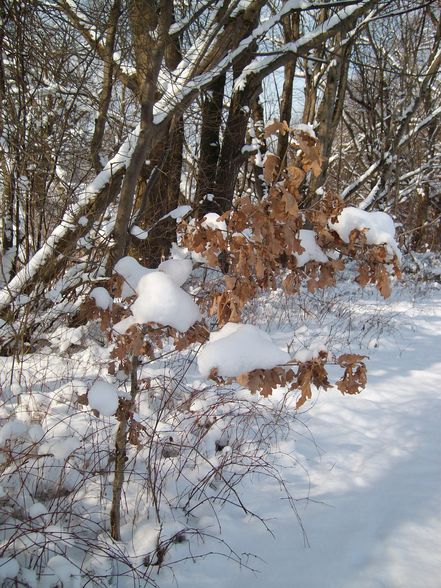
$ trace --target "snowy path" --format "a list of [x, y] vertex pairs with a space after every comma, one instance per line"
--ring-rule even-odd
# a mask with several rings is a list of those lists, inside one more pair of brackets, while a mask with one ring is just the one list
[[[175, 579], [164, 576], [159, 585], [186, 588], [277, 588], [281, 587], [324, 588], [441, 588], [441, 297], [420, 301], [416, 309], [397, 303], [396, 310], [407, 324], [399, 336], [386, 338], [368, 362], [369, 386], [359, 397], [342, 397], [335, 391], [324, 392], [314, 408], [302, 417], [313, 435], [315, 444], [307, 439], [297, 438], [285, 443], [284, 450], [294, 452], [309, 474], [309, 485], [301, 466], [287, 472], [287, 480], [294, 497], [309, 496], [309, 500], [298, 500], [297, 507], [307, 536], [308, 546], [292, 513], [273, 482], [262, 482], [249, 488], [248, 503], [269, 519], [274, 538], [256, 521], [224, 511], [221, 522], [224, 536], [238, 553], [252, 552], [263, 560], [249, 558], [248, 564], [259, 571], [255, 573], [242, 569], [221, 557], [210, 557], [195, 564], [188, 562], [175, 569]], [[219, 544], [201, 546], [201, 553], [211, 547], [218, 552]]]

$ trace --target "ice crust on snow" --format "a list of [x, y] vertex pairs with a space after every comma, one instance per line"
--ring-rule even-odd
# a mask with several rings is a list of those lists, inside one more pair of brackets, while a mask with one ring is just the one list
[[336, 223], [330, 223], [330, 228], [336, 232], [345, 243], [349, 243], [350, 234], [352, 230], [356, 229], [362, 231], [366, 229], [366, 239], [368, 244], [377, 245], [385, 244], [389, 252], [396, 255], [400, 259], [400, 252], [395, 237], [395, 227], [392, 218], [386, 213], [379, 211], [368, 211], [353, 207], [346, 207], [340, 214]]
[[297, 261], [297, 266], [302, 267], [310, 261], [315, 261], [325, 263], [329, 261], [328, 257], [324, 253], [317, 243], [316, 240], [316, 234], [313, 230], [301, 229], [299, 232], [299, 237], [301, 245], [305, 250], [302, 254], [294, 254]]
[[119, 401], [119, 397], [117, 389], [112, 385], [105, 381], [99, 380], [93, 384], [88, 393], [88, 398], [89, 406], [93, 409], [98, 410], [101, 415], [106, 416], [110, 416], [114, 415], [118, 407]]
[[218, 331], [211, 333], [209, 342], [205, 344], [198, 356], [198, 367], [202, 377], [208, 377], [212, 369], [216, 369], [218, 374], [223, 377], [233, 377], [257, 369], [270, 369], [280, 364], [290, 361], [290, 355], [276, 346], [268, 334], [255, 326], [241, 323], [228, 323]]
[[198, 307], [190, 295], [180, 288], [169, 275], [161, 271], [152, 271], [140, 279], [136, 289], [138, 296], [130, 308], [137, 323], [141, 324], [149, 322], [156, 322], [165, 326], [170, 326], [181, 332], [187, 331], [201, 316]]

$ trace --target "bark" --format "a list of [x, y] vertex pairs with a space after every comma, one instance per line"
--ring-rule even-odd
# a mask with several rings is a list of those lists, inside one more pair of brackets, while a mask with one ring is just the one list
[[142, 197], [143, 202], [135, 218], [140, 219], [142, 225], [149, 229], [149, 234], [146, 240], [140, 241], [135, 238], [131, 239], [131, 249], [146, 267], [156, 267], [163, 259], [168, 257], [171, 243], [176, 240], [176, 221], [171, 218], [161, 219], [179, 205], [183, 142], [184, 137], [183, 128], [183, 117], [177, 115], [171, 124], [164, 141], [155, 147], [152, 160], [156, 163], [151, 173], [155, 175], [153, 179], [153, 184], [145, 183], [145, 192]]
[[[262, 104], [257, 95], [253, 101], [252, 99], [251, 108], [251, 112], [257, 139], [259, 140], [259, 151], [260, 161], [263, 161], [267, 149], [266, 140], [264, 134], [264, 112]], [[254, 179], [254, 187], [257, 198], [260, 200], [265, 196], [266, 185], [263, 179], [263, 169], [254, 163], [252, 168]]]
[[100, 156], [108, 113], [113, 88], [114, 66], [113, 56], [118, 22], [121, 10], [121, 0], [115, 0], [110, 11], [107, 29], [105, 48], [105, 59], [103, 63], [103, 76], [102, 89], [99, 98], [99, 103], [98, 114], [95, 124], [94, 133], [91, 142], [91, 160], [97, 174], [103, 169], [103, 167]]
[[131, 379], [131, 398], [129, 401], [125, 400], [120, 401], [119, 418], [119, 424], [116, 435], [115, 442], [115, 468], [112, 492], [112, 500], [110, 512], [110, 521], [111, 537], [116, 541], [121, 541], [121, 511], [122, 491], [124, 483], [125, 472], [127, 456], [127, 440], [129, 420], [135, 408], [135, 403], [138, 390], [137, 372], [138, 366], [138, 357], [133, 355], [132, 360]]
[[329, 161], [337, 129], [342, 116], [344, 101], [346, 92], [349, 67], [349, 60], [351, 49], [351, 42], [338, 33], [335, 38], [335, 45], [333, 53], [334, 57], [333, 64], [328, 67], [324, 92], [320, 102], [316, 118], [316, 132], [318, 140], [322, 148], [323, 163], [320, 175], [311, 179], [309, 190], [311, 203], [316, 197], [315, 193], [317, 189], [324, 185], [327, 176]]
[[[217, 168], [213, 202], [202, 203], [201, 212], [215, 211], [221, 214], [230, 208], [233, 201], [236, 182], [241, 167], [249, 155], [241, 153], [245, 142], [245, 138], [249, 116], [249, 108], [251, 103], [258, 91], [256, 87], [250, 84], [242, 91], [236, 91], [233, 95], [231, 101], [223, 139], [221, 151]], [[243, 63], [247, 64], [251, 61], [251, 56], [245, 56]]]
[[202, 100], [202, 112], [201, 133], [199, 151], [198, 170], [195, 200], [198, 203], [202, 203], [207, 194], [214, 194], [215, 188], [216, 170], [220, 152], [220, 144], [221, 140], [220, 133], [222, 119], [225, 79], [225, 75], [221, 75], [208, 89]]
[[[140, 209], [134, 213], [143, 227], [149, 229], [148, 239], [139, 242], [135, 237], [131, 239], [132, 249], [147, 267], [156, 267], [164, 258], [168, 257], [172, 241], [176, 240], [176, 221], [170, 217], [162, 218], [178, 206], [180, 198], [180, 185], [182, 166], [182, 157], [184, 142], [184, 123], [182, 114], [176, 114], [167, 125], [163, 139], [157, 143], [149, 156], [151, 171], [155, 176], [152, 182], [144, 182], [142, 188], [143, 191]], [[164, 56], [164, 65], [168, 71], [173, 71], [179, 64], [182, 58], [179, 37], [170, 36], [165, 47]]]
[[[114, 230], [115, 246], [112, 251], [109, 259], [111, 267], [122, 257], [126, 254], [129, 243], [129, 229], [138, 179], [146, 159], [154, 144], [153, 139], [153, 108], [157, 95], [158, 86], [157, 81], [160, 69], [165, 53], [169, 29], [172, 22], [173, 6], [164, 0], [161, 4], [159, 17], [156, 11], [156, 4], [151, 0], [132, 0], [129, 9], [130, 20], [134, 39], [134, 48], [137, 67], [138, 84], [141, 88], [141, 130], [122, 185]], [[157, 28], [158, 39], [153, 38], [152, 33]]]
[[[286, 121], [289, 126], [291, 120], [293, 90], [295, 71], [296, 71], [297, 57], [293, 56], [284, 66], [284, 80], [281, 99], [280, 110], [280, 121]], [[295, 12], [283, 18], [282, 23], [284, 35], [284, 42], [286, 43], [294, 41], [298, 39], [300, 31], [300, 12]], [[288, 143], [288, 133], [279, 137], [277, 149], [277, 155], [281, 164], [285, 160]]]

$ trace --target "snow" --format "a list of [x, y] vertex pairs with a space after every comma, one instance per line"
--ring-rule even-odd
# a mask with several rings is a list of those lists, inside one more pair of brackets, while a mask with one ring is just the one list
[[313, 230], [301, 229], [299, 232], [299, 238], [301, 246], [306, 250], [300, 254], [296, 253], [294, 254], [297, 261], [297, 267], [303, 267], [307, 262], [314, 261], [325, 263], [329, 261], [328, 257], [324, 253], [316, 242], [316, 234]]
[[134, 294], [141, 277], [153, 271], [141, 265], [137, 260], [130, 256], [127, 256], [122, 258], [115, 264], [114, 269], [120, 276], [124, 278], [124, 282], [122, 290], [122, 298], [126, 298], [126, 297]]
[[133, 315], [130, 315], [113, 325], [113, 330], [115, 334], [120, 335], [125, 334], [128, 329], [134, 325], [138, 324], [137, 323]]
[[186, 282], [190, 275], [193, 267], [193, 262], [189, 259], [170, 259], [165, 261], [164, 261], [158, 266], [158, 270], [159, 270], [169, 275], [178, 286], [182, 286]]
[[90, 293], [90, 297], [94, 299], [97, 306], [102, 309], [105, 310], [112, 308], [113, 300], [112, 298], [104, 287], [95, 287]]
[[215, 230], [219, 230], [225, 233], [227, 232], [227, 226], [224, 220], [220, 220], [220, 215], [216, 213], [212, 212], [205, 215], [202, 223], [202, 227], [209, 229]]
[[321, 353], [327, 354], [327, 349], [325, 345], [320, 342], [315, 342], [307, 348], [298, 350], [294, 355], [294, 359], [299, 362], [304, 363], [318, 358]]
[[58, 555], [53, 557], [48, 561], [44, 575], [44, 579], [41, 583], [41, 588], [51, 588], [60, 584], [65, 588], [80, 588], [81, 584], [80, 571], [77, 566], [76, 566], [63, 556]]
[[[419, 300], [416, 307], [412, 301], [395, 302], [388, 307], [388, 315], [396, 317], [400, 332], [383, 335], [379, 349], [371, 350], [368, 365], [369, 385], [359, 396], [341, 396], [334, 389], [321, 394], [313, 408], [296, 417], [301, 427], [280, 445], [279, 450], [286, 457], [283, 479], [294, 495], [297, 516], [291, 511], [276, 482], [258, 476], [246, 486], [247, 509], [263, 514], [272, 535], [257, 520], [226, 507], [219, 520], [224, 536], [230, 536], [229, 547], [237, 554], [244, 554], [240, 565], [234, 565], [221, 558], [209, 558], [196, 564], [186, 563], [161, 583], [161, 588], [190, 588], [237, 586], [244, 588], [262, 588], [270, 586], [300, 586], [304, 588], [397, 588], [410, 587], [439, 588], [441, 561], [441, 503], [439, 499], [441, 484], [441, 458], [438, 449], [441, 445], [441, 355], [440, 350], [441, 296], [433, 294], [434, 298]], [[218, 547], [214, 540], [204, 544], [205, 551]], [[202, 551], [191, 552], [195, 558]]]
[[105, 381], [99, 380], [92, 385], [88, 392], [88, 402], [90, 407], [98, 411], [103, 416], [111, 416], [115, 414], [119, 404], [119, 397], [117, 389], [112, 385]]
[[197, 321], [201, 318], [199, 309], [190, 295], [180, 288], [170, 276], [160, 271], [153, 271], [140, 279], [136, 289], [138, 296], [130, 308], [136, 321], [140, 324], [151, 322], [156, 322], [165, 326], [170, 326], [181, 332], [185, 332]]
[[0, 580], [3, 580], [15, 578], [19, 572], [19, 565], [16, 559], [12, 558], [4, 557], [0, 557]]
[[144, 240], [148, 238], [149, 231], [143, 229], [136, 225], [133, 225], [130, 230], [130, 233], [138, 239], [140, 240]]
[[317, 137], [312, 125], [310, 124], [298, 123], [293, 126], [293, 130], [305, 133], [315, 139], [317, 139]]
[[56, 460], [65, 461], [75, 451], [81, 447], [81, 442], [79, 438], [71, 437], [60, 437], [56, 436], [45, 443], [40, 444], [39, 453], [42, 455], [51, 454]]
[[330, 223], [330, 228], [336, 232], [345, 243], [349, 243], [350, 234], [352, 230], [356, 229], [362, 231], [366, 230], [366, 239], [368, 244], [378, 245], [385, 244], [390, 254], [394, 254], [400, 259], [400, 254], [397, 243], [395, 239], [395, 227], [392, 218], [386, 213], [378, 211], [371, 212], [352, 207], [346, 207], [340, 214], [336, 223]]
[[7, 422], [3, 425], [0, 431], [0, 445], [4, 445], [7, 441], [16, 439], [21, 438], [26, 436], [28, 432], [28, 424], [22, 421], [13, 419]]
[[171, 211], [159, 220], [162, 220], [169, 217], [178, 221], [179, 221], [187, 214], [193, 209], [190, 205], [182, 205], [177, 207]]
[[[252, 304], [247, 318], [256, 325], [230, 324], [215, 332], [198, 354], [199, 343], [173, 357], [171, 340], [166, 339], [159, 359], [146, 358], [140, 369], [140, 383], [150, 382], [137, 398], [135, 421], [145, 428], [138, 445], [129, 444], [122, 510], [122, 540], [114, 543], [107, 534], [113, 478], [116, 419], [98, 418], [81, 403], [89, 382], [99, 387], [98, 402], [109, 415], [109, 398], [118, 399], [117, 388], [107, 381], [108, 351], [93, 343], [69, 357], [53, 353], [25, 354], [17, 367], [17, 358], [0, 358], [0, 383], [3, 394], [0, 409], [1, 456], [23, 456], [9, 465], [3, 461], [0, 500], [7, 524], [1, 526], [0, 539], [6, 550], [1, 561], [22, 583], [42, 588], [60, 585], [73, 588], [95, 583], [146, 588], [153, 578], [161, 588], [204, 588], [290, 586], [294, 583], [304, 588], [400, 588], [407, 586], [438, 588], [441, 546], [441, 458], [439, 454], [441, 406], [441, 293], [434, 281], [406, 290], [399, 285], [386, 303], [372, 289], [361, 292], [349, 274], [339, 288], [287, 298], [278, 290]], [[295, 412], [295, 394], [280, 387], [265, 399], [233, 384], [216, 386], [199, 374], [198, 365], [205, 354], [205, 374], [215, 367], [227, 375], [288, 360], [287, 347], [295, 361], [309, 361], [327, 348], [330, 358], [347, 351], [367, 355], [369, 387], [357, 396], [343, 396], [332, 388], [320, 394], [313, 390], [313, 401]], [[150, 496], [149, 459], [161, 481], [160, 521], [156, 519]], [[158, 540], [170, 546], [163, 567], [150, 566], [150, 576], [144, 575], [146, 554], [154, 561]], [[131, 380], [118, 371], [118, 389], [127, 390]], [[342, 375], [339, 368], [330, 366], [332, 382]], [[143, 571], [135, 580], [127, 563]], [[251, 469], [255, 472], [243, 481], [240, 474]], [[166, 273], [157, 273], [180, 289]], [[422, 258], [432, 268], [432, 258]], [[235, 492], [224, 493], [229, 484]], [[194, 437], [201, 441], [194, 450]]]
[[233, 377], [257, 369], [270, 369], [280, 364], [284, 364], [290, 360], [289, 354], [276, 346], [269, 335], [256, 326], [239, 323], [228, 323], [218, 331], [211, 333], [209, 342], [203, 347], [198, 356], [198, 367], [202, 377], [208, 377], [212, 369], [216, 369], [218, 374], [223, 377]]
[[47, 508], [41, 503], [37, 502], [31, 505], [28, 511], [30, 517], [32, 518], [36, 518], [41, 517], [49, 513], [48, 512]]

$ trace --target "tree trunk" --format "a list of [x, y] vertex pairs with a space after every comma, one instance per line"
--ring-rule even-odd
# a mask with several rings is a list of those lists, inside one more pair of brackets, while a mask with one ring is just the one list
[[[292, 103], [294, 79], [297, 61], [297, 57], [292, 57], [284, 67], [284, 80], [280, 108], [280, 121], [286, 121], [289, 126], [291, 121]], [[283, 18], [282, 23], [284, 34], [284, 42], [286, 43], [294, 41], [299, 38], [300, 16], [299, 12], [295, 12]], [[281, 166], [284, 162], [288, 145], [288, 134], [279, 135], [277, 150], [277, 155]]]
[[220, 131], [222, 120], [223, 101], [224, 97], [225, 74], [218, 77], [207, 90], [202, 102], [202, 117], [198, 169], [195, 200], [197, 204], [201, 205], [208, 193], [213, 195], [215, 190], [216, 170], [220, 152]]

